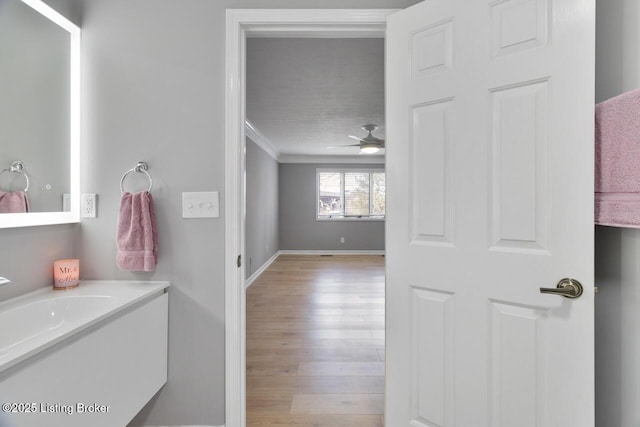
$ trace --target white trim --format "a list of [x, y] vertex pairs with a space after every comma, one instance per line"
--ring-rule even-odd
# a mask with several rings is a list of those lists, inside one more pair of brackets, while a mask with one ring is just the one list
[[225, 425], [232, 427], [246, 427], [245, 351], [246, 331], [245, 327], [246, 299], [244, 284], [244, 269], [236, 267], [236, 256], [244, 255], [245, 211], [244, 197], [245, 149], [245, 83], [246, 35], [249, 31], [252, 36], [279, 36], [298, 37], [302, 34], [306, 37], [384, 37], [387, 17], [397, 10], [387, 9], [228, 9], [226, 18], [225, 131], [225, 348]]
[[365, 250], [335, 250], [295, 249], [285, 249], [277, 252], [270, 258], [246, 280], [244, 285], [245, 289], [249, 289], [249, 288], [257, 278], [269, 268], [280, 255], [383, 255], [385, 254], [384, 250], [371, 249]]
[[264, 151], [275, 160], [279, 162], [280, 154], [277, 148], [272, 144], [270, 140], [259, 131], [249, 120], [245, 120], [245, 130], [246, 136], [250, 139]]
[[257, 278], [281, 255], [385, 255], [385, 250], [279, 250], [246, 280], [245, 285], [245, 289], [248, 289]]
[[378, 173], [385, 172], [385, 168], [383, 167], [362, 168], [362, 167], [351, 168], [339, 167], [316, 167], [316, 173], [325, 172], [331, 172], [348, 173], [355, 172], [353, 173], [361, 172], [374, 173]]
[[261, 274], [275, 261], [280, 254], [280, 251], [278, 251], [268, 260], [257, 270], [245, 281], [245, 289], [248, 289], [255, 280]]
[[239, 268], [236, 264], [237, 256], [244, 254], [244, 215], [245, 209], [243, 201], [244, 191], [245, 153], [246, 144], [244, 130], [245, 104], [244, 75], [246, 51], [245, 34], [240, 16], [228, 9], [226, 19], [226, 47], [225, 104], [226, 108], [225, 131], [225, 162], [226, 166], [225, 181], [225, 425], [236, 427], [246, 427], [245, 348], [246, 333], [245, 322], [246, 303], [244, 285], [244, 268]]
[[251, 32], [249, 38], [385, 38], [376, 27], [368, 27], [364, 26], [355, 33], [353, 29], [346, 26], [342, 26], [336, 25], [331, 32], [317, 32], [310, 34], [311, 30], [307, 30], [303, 27], [290, 27], [287, 23], [286, 28], [274, 29], [275, 32], [257, 30]]
[[236, 22], [252, 37], [282, 37], [297, 38], [302, 37], [323, 38], [341, 38], [345, 37], [360, 38], [379, 38], [384, 37], [387, 16], [397, 11], [397, 9], [228, 9], [228, 13], [232, 13]]
[[281, 255], [385, 255], [385, 250], [282, 250], [278, 252]]
[[342, 221], [365, 222], [384, 222], [386, 219], [386, 217], [364, 217], [350, 216], [344, 217], [346, 216], [324, 217], [319, 217], [317, 216], [315, 220], [317, 222], [338, 222]]
[[385, 157], [382, 155], [349, 155], [345, 156], [341, 155], [307, 155], [285, 154], [281, 154], [279, 157], [279, 163], [307, 163], [340, 164], [344, 163], [363, 164], [385, 164]]

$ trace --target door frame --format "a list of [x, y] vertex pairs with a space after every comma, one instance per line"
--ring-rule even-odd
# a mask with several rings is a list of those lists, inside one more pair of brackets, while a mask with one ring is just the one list
[[245, 159], [246, 147], [245, 136], [246, 104], [245, 93], [246, 38], [249, 33], [253, 37], [357, 38], [385, 37], [386, 18], [398, 9], [227, 9], [226, 20], [225, 123], [225, 345], [225, 426], [230, 427], [244, 427], [246, 423], [246, 387], [245, 382], [246, 350], [246, 301], [244, 268], [237, 266], [238, 257], [245, 259]]

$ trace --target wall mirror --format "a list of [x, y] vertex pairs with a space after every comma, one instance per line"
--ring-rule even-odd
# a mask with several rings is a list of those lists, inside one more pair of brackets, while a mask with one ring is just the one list
[[0, 0], [0, 172], [0, 228], [79, 222], [80, 169], [80, 28], [40, 0]]

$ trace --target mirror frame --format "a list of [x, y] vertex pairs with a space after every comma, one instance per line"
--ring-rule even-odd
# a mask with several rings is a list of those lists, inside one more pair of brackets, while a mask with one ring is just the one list
[[72, 223], [80, 222], [80, 140], [81, 134], [80, 111], [81, 96], [80, 92], [81, 84], [81, 69], [80, 54], [81, 46], [80, 42], [81, 32], [79, 27], [41, 0], [20, 0], [70, 34], [70, 138], [69, 144], [70, 152], [70, 211], [52, 212], [6, 213], [0, 214], [0, 228], [7, 228]]

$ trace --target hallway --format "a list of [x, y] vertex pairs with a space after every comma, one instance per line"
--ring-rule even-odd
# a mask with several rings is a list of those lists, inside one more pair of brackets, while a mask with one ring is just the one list
[[247, 427], [287, 426], [306, 427], [383, 427], [384, 400], [384, 257], [379, 255], [281, 255], [247, 290]]

